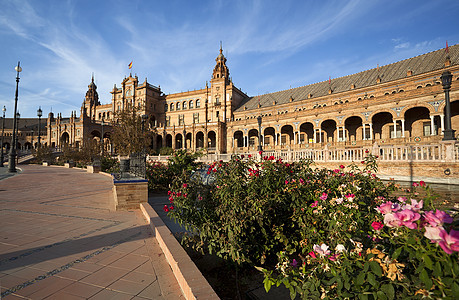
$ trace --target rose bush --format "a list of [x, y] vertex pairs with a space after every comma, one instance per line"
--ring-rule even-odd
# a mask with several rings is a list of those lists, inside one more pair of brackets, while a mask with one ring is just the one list
[[[361, 169], [354, 165], [333, 170], [313, 169], [310, 161], [288, 163], [266, 156], [259, 161], [252, 158], [235, 157], [229, 162], [216, 162], [208, 167], [207, 172], [215, 177], [214, 183], [206, 185], [185, 173], [174, 182], [169, 193], [170, 204], [164, 208], [175, 219], [195, 234], [187, 237], [198, 250], [214, 253], [223, 258], [241, 264], [256, 266], [265, 276], [265, 287], [267, 291], [274, 285], [284, 284], [290, 291], [292, 299], [298, 294], [304, 299], [317, 298], [360, 298], [389, 299], [413, 297], [454, 298], [459, 291], [458, 279], [459, 269], [457, 264], [458, 236], [451, 214], [433, 209], [432, 195], [423, 200], [396, 198], [390, 195], [396, 187], [391, 183], [386, 185], [374, 175], [377, 169], [375, 157], [369, 154], [363, 162]], [[412, 189], [413, 196], [416, 188], [430, 189], [423, 183]]]

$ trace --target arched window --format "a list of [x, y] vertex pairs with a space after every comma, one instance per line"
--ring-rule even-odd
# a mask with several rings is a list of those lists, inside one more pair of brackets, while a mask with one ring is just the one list
[[176, 105], [176, 109], [177, 111], [180, 110], [180, 102], [177, 102]]
[[190, 100], [189, 103], [189, 108], [192, 109], [193, 109], [193, 100]]
[[110, 117], [110, 112], [107, 112], [107, 119], [111, 118]]
[[187, 103], [185, 100], [182, 104], [182, 107], [184, 110], [187, 109]]
[[174, 111], [174, 105], [172, 102], [170, 105], [170, 111]]
[[196, 101], [196, 108], [200, 108], [200, 101], [198, 98]]

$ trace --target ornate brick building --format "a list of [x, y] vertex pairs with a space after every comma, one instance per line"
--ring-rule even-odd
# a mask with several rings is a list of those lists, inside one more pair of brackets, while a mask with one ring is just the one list
[[165, 95], [159, 86], [153, 86], [145, 79], [143, 83], [131, 75], [123, 80], [120, 87], [115, 86], [111, 92], [111, 104], [100, 105], [94, 78], [89, 85], [79, 117], [74, 111], [69, 118], [49, 115], [47, 127], [47, 145], [54, 146], [69, 144], [79, 147], [84, 143], [93, 140], [100, 140], [102, 132], [107, 145], [109, 145], [111, 123], [114, 119], [115, 113], [129, 105], [137, 106], [148, 118], [149, 127], [155, 134], [151, 144], [152, 148], [171, 147], [175, 149], [185, 148], [192, 150], [203, 148], [209, 153], [235, 153], [256, 150], [260, 128], [263, 149], [276, 151], [323, 148], [357, 148], [377, 144], [384, 145], [436, 143], [442, 139], [444, 124], [444, 95], [440, 78], [443, 71], [448, 70], [453, 74], [451, 93], [452, 128], [459, 132], [459, 44], [450, 47], [358, 73], [305, 86], [254, 97], [249, 97], [232, 83], [227, 61], [220, 48], [210, 82], [203, 89], [186, 92]]

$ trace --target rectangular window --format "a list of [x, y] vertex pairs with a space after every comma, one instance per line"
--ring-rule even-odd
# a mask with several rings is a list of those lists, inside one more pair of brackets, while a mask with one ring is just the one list
[[303, 143], [304, 143], [306, 139], [305, 140], [306, 136], [304, 133], [300, 133], [300, 142]]
[[281, 144], [284, 145], [285, 145], [287, 140], [287, 136], [286, 135], [282, 135], [281, 138]]
[[193, 116], [193, 123], [197, 123], [195, 124], [199, 123], [199, 113], [194, 113]]
[[216, 114], [216, 119], [219, 120], [219, 111], [217, 111]]
[[167, 127], [171, 126], [170, 123], [170, 116], [167, 116], [165, 120], [166, 124], [164, 125]]
[[369, 126], [367, 126], [365, 127], [365, 131], [364, 135], [366, 140], [369, 140], [370, 138], [370, 130]]
[[254, 137], [250, 137], [249, 142], [249, 146], [254, 146], [255, 144], [255, 142], [256, 138]]
[[182, 114], [178, 116], [178, 125], [181, 126], [179, 125], [184, 125], [184, 115]]

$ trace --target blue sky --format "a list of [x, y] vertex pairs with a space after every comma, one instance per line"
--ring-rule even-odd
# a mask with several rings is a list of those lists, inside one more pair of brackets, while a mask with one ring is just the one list
[[235, 1], [169, 1], [19, 0], [0, 0], [0, 106], [7, 105], [7, 117], [12, 117], [16, 75], [14, 68], [20, 59], [22, 68], [18, 107], [22, 117], [35, 117], [37, 108], [41, 106], [45, 116], [51, 111], [68, 116], [73, 109], [79, 111], [93, 72], [102, 104], [111, 102], [109, 91], [129, 74], [128, 63], [133, 61], [132, 74], [137, 74], [142, 83], [146, 76], [150, 84], [159, 85], [166, 94], [203, 88], [210, 79], [221, 41], [234, 84], [251, 96], [288, 89], [351, 74], [418, 55], [445, 47], [446, 40], [451, 45], [459, 43], [459, 1], [455, 0], [357, 0], [251, 1], [247, 0]]

